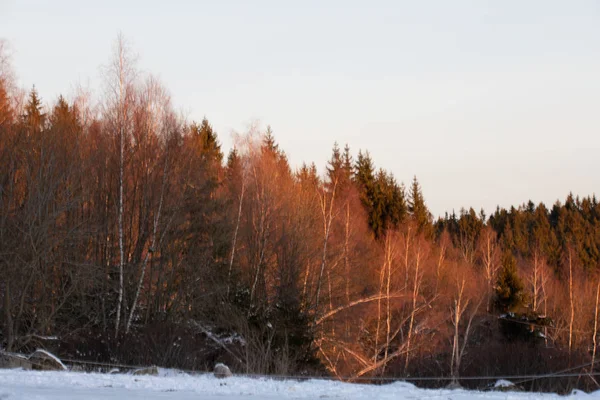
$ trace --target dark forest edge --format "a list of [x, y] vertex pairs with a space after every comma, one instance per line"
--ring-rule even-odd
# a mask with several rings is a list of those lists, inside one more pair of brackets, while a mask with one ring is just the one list
[[139, 365], [150, 364], [194, 370], [206, 369], [218, 361], [226, 361], [237, 372], [288, 375], [327, 375], [344, 378], [445, 376], [477, 388], [482, 382], [460, 381], [460, 377], [548, 373], [573, 368], [581, 377], [530, 381], [525, 389], [565, 391], [573, 387], [595, 389], [597, 335], [600, 247], [600, 206], [596, 198], [571, 196], [548, 207], [530, 202], [488, 215], [468, 209], [433, 220], [416, 177], [407, 189], [388, 172], [377, 168], [367, 151], [352, 152], [335, 144], [323, 177], [313, 163], [293, 171], [270, 129], [253, 128], [237, 138], [234, 149], [225, 157], [209, 121], [187, 123], [172, 107], [167, 90], [154, 77], [140, 75], [121, 37], [104, 72], [104, 94], [95, 100], [81, 92], [69, 101], [62, 97], [46, 110], [35, 88], [23, 95], [0, 45], [0, 347], [8, 351], [28, 352], [42, 346], [65, 358]]

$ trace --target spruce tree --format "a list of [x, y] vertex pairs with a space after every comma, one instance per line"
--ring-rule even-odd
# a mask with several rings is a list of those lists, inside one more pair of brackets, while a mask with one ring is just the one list
[[199, 126], [193, 122], [190, 128], [191, 134], [195, 139], [198, 147], [197, 149], [200, 153], [204, 161], [221, 163], [223, 159], [223, 155], [221, 149], [216, 133], [205, 117]]
[[29, 134], [33, 134], [38, 133], [42, 131], [45, 125], [46, 121], [46, 114], [42, 112], [42, 108], [41, 101], [38, 95], [37, 91], [34, 86], [30, 93], [28, 102], [25, 107], [25, 113], [23, 116], [23, 122]]
[[368, 223], [377, 238], [377, 232], [380, 225], [378, 214], [375, 203], [377, 194], [376, 189], [375, 174], [372, 160], [368, 152], [363, 153], [360, 150], [356, 161], [354, 180], [356, 183], [359, 193], [360, 200], [367, 212], [368, 218]]
[[419, 184], [415, 175], [410, 191], [408, 202], [408, 210], [411, 216], [417, 225], [419, 232], [424, 234], [427, 237], [431, 237], [433, 232], [432, 221], [432, 217], [426, 206], [424, 198]]
[[330, 159], [327, 164], [326, 169], [327, 176], [329, 185], [335, 184], [340, 185], [343, 178], [343, 163], [342, 158], [339, 147], [337, 142], [335, 142], [332, 150], [332, 154]]
[[500, 308], [504, 310], [509, 310], [519, 305], [523, 298], [523, 284], [520, 278], [519, 278], [516, 266], [516, 261], [510, 250], [505, 250], [502, 257], [502, 264], [498, 275], [496, 289], [497, 303]]
[[266, 150], [270, 151], [274, 153], [279, 153], [279, 147], [275, 140], [271, 127], [267, 126], [263, 141], [263, 149]]
[[348, 144], [346, 144], [344, 149], [343, 160], [343, 169], [346, 177], [348, 181], [350, 181], [352, 176], [353, 166], [353, 161]]

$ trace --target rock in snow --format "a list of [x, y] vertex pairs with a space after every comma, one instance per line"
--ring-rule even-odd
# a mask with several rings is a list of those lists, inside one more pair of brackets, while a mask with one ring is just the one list
[[515, 386], [514, 383], [511, 382], [507, 380], [501, 379], [494, 384], [495, 389], [496, 388], [506, 388]]
[[221, 363], [217, 363], [214, 368], [214, 376], [218, 378], [224, 378], [231, 377], [232, 373], [229, 368], [225, 365]]
[[18, 354], [0, 352], [0, 368], [14, 369], [19, 368], [26, 370], [31, 370], [32, 366], [31, 362], [25, 356]]
[[63, 371], [67, 370], [67, 367], [61, 362], [59, 358], [45, 350], [39, 349], [32, 353], [29, 357], [29, 361], [31, 362], [33, 369], [38, 370]]
[[145, 375], [158, 376], [158, 367], [154, 366], [152, 366], [150, 367], [138, 369], [133, 372], [133, 375]]

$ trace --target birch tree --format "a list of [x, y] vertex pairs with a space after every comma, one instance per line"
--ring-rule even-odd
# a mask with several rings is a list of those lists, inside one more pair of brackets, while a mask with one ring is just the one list
[[118, 144], [118, 189], [117, 212], [118, 219], [117, 228], [119, 254], [118, 269], [119, 279], [117, 293], [118, 293], [115, 317], [115, 338], [119, 333], [124, 295], [124, 269], [125, 265], [124, 236], [123, 220], [124, 216], [125, 167], [126, 159], [125, 149], [131, 133], [135, 96], [135, 88], [137, 76], [136, 60], [124, 36], [119, 34], [113, 46], [113, 52], [112, 59], [104, 69], [105, 79], [105, 100], [103, 112], [105, 117], [109, 123], [109, 128]]
[[[414, 272], [412, 284], [412, 305], [407, 332], [406, 347], [406, 353], [404, 369], [405, 373], [406, 373], [408, 369], [412, 342], [415, 318], [418, 311], [417, 303], [419, 296], [423, 274], [421, 270], [422, 265], [421, 264], [425, 257], [425, 246], [424, 239], [420, 236], [415, 238], [414, 249]], [[407, 240], [408, 242], [408, 235]]]
[[592, 340], [592, 359], [590, 368], [590, 372], [593, 373], [595, 362], [597, 347], [597, 341], [598, 319], [599, 306], [600, 294], [600, 279], [597, 284], [596, 293], [595, 305], [594, 318], [594, 324]]
[[451, 320], [453, 327], [452, 351], [451, 364], [451, 375], [453, 383], [458, 384], [458, 380], [460, 372], [461, 363], [464, 356], [470, 333], [471, 333], [472, 322], [476, 314], [481, 303], [481, 299], [476, 306], [472, 307], [469, 318], [462, 334], [462, 344], [461, 341], [461, 334], [460, 325], [464, 315], [467, 311], [472, 298], [465, 292], [466, 278], [461, 279], [457, 279], [457, 289], [453, 301], [453, 306], [451, 310]]
[[545, 303], [545, 291], [544, 289], [548, 280], [548, 268], [545, 260], [537, 249], [533, 251], [533, 258], [530, 273], [528, 278], [531, 291], [532, 310], [537, 313], [541, 303]]
[[[125, 334], [129, 333], [132, 321], [134, 317], [145, 276], [149, 259], [157, 251], [157, 233], [164, 205], [165, 195], [169, 181], [169, 166], [170, 162], [169, 145], [169, 138], [176, 128], [177, 122], [170, 105], [170, 99], [162, 85], [152, 77], [147, 80], [141, 96], [141, 105], [144, 109], [144, 116], [143, 127], [146, 131], [146, 140], [150, 141], [154, 138], [163, 138], [158, 142], [163, 142], [164, 150], [162, 167], [157, 168], [162, 171], [161, 176], [160, 193], [158, 203], [154, 212], [152, 224], [152, 231], [149, 244], [147, 248], [141, 264], [141, 271], [137, 284], [132, 304], [129, 311], [129, 316], [126, 323]], [[146, 174], [151, 174], [150, 167], [145, 166]], [[149, 160], [144, 160], [144, 164], [147, 164]]]
[[318, 308], [320, 299], [322, 282], [324, 273], [326, 266], [328, 253], [327, 253], [332, 224], [335, 217], [334, 206], [338, 181], [337, 178], [331, 183], [332, 188], [329, 192], [323, 187], [318, 189], [319, 202], [323, 226], [323, 239], [321, 259], [319, 276], [318, 276], [315, 300], [315, 309], [318, 313]]
[[499, 257], [500, 259], [500, 252], [497, 241], [497, 234], [491, 227], [486, 226], [481, 233], [479, 238], [478, 249], [479, 256], [483, 269], [487, 288], [486, 293], [488, 298], [486, 306], [487, 311], [490, 312], [490, 300], [497, 274], [500, 267]]

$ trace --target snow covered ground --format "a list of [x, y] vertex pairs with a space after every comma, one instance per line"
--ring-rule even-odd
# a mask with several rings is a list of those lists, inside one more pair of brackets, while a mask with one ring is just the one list
[[[14, 370], [0, 370], [0, 400], [50, 400], [111, 399], [115, 400], [136, 399], [152, 400], [167, 399], [189, 400], [288, 399], [349, 399], [364, 400], [387, 399], [420, 399], [441, 400], [492, 399], [558, 399], [564, 397], [553, 394], [515, 393], [505, 392], [474, 392], [462, 390], [428, 390], [418, 389], [410, 384], [398, 382], [380, 386], [352, 384], [322, 380], [312, 380], [303, 382], [237, 377], [221, 380], [209, 375], [191, 376], [162, 370], [159, 377], [126, 375], [90, 374], [67, 372], [38, 372]], [[600, 391], [589, 395], [579, 391], [568, 398], [600, 398]]]

